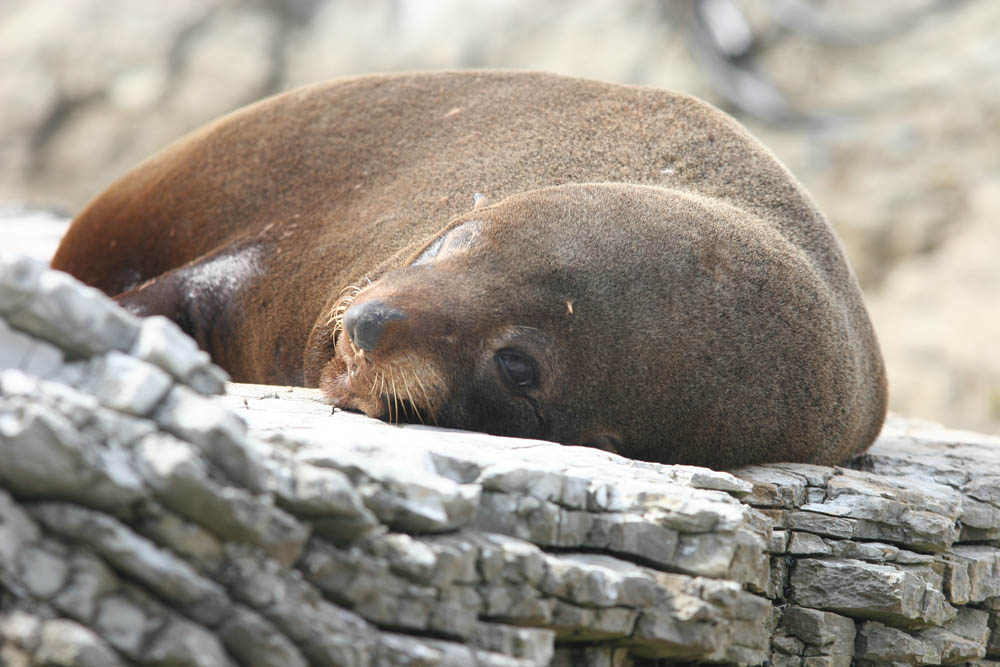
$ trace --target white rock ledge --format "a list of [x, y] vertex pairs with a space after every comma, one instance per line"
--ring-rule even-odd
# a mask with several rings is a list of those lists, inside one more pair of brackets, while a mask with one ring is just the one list
[[872, 451], [841, 468], [785, 464], [726, 472], [637, 462], [590, 449], [417, 426], [394, 426], [328, 408], [315, 390], [228, 384], [216, 368], [169, 321], [134, 319], [103, 296], [31, 260], [3, 255], [0, 259], [0, 665], [533, 665], [639, 666], [680, 662], [803, 665], [1000, 663], [1000, 439], [892, 418]]

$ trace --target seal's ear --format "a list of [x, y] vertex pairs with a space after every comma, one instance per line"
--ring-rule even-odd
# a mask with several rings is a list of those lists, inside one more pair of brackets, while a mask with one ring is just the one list
[[481, 193], [477, 192], [473, 194], [474, 202], [473, 210], [489, 205], [489, 201], [487, 197]]

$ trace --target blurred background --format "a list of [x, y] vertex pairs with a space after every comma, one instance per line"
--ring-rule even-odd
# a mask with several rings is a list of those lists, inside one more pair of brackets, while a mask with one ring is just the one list
[[203, 122], [266, 95], [314, 81], [375, 71], [495, 67], [533, 69], [680, 90], [704, 98], [736, 116], [783, 160], [811, 192], [839, 234], [861, 282], [887, 357], [893, 410], [962, 427], [1000, 433], [1000, 3], [989, 0], [546, 0], [0, 0], [0, 206], [42, 207], [72, 214], [121, 172]]

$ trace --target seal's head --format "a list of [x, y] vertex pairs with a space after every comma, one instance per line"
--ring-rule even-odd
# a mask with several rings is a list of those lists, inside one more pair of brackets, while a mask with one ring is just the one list
[[578, 184], [529, 191], [474, 210], [452, 221], [402, 266], [349, 293], [334, 313], [337, 354], [322, 369], [320, 384], [335, 405], [393, 421], [408, 421], [598, 447], [640, 459], [723, 466], [766, 460], [814, 460], [819, 450], [838, 460], [868, 443], [870, 427], [856, 417], [860, 374], [841, 302], [811, 258], [768, 225], [725, 203], [660, 188], [617, 184]]

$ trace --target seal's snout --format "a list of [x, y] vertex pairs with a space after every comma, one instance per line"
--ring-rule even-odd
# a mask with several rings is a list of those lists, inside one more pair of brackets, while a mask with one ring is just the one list
[[387, 305], [382, 300], [374, 300], [352, 305], [344, 314], [343, 321], [344, 329], [355, 346], [367, 352], [373, 351], [377, 345], [386, 323], [393, 320], [405, 319], [406, 315], [402, 311]]

